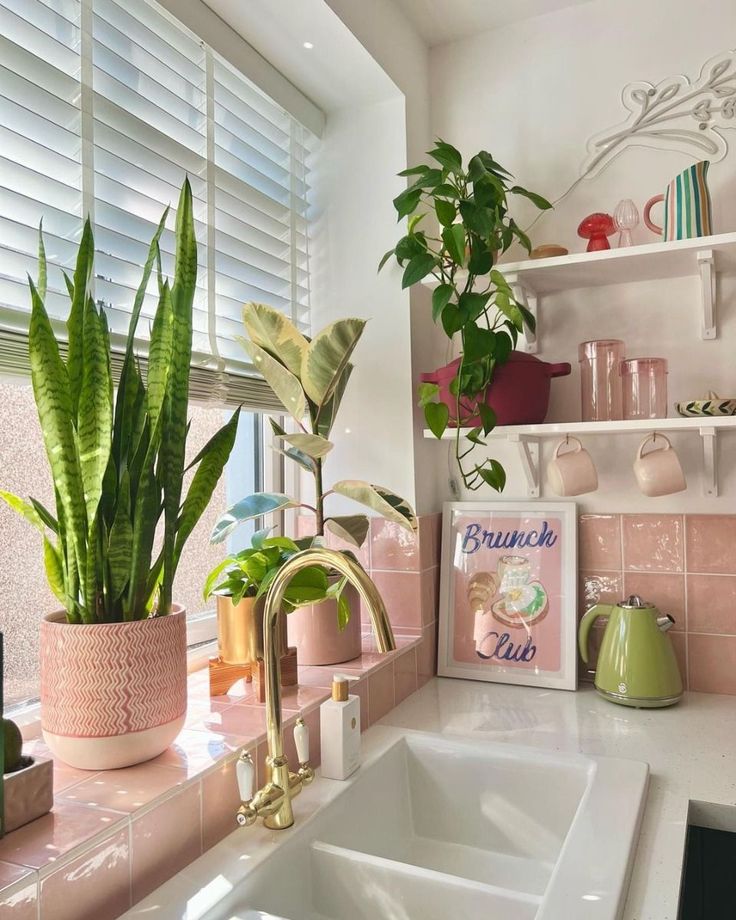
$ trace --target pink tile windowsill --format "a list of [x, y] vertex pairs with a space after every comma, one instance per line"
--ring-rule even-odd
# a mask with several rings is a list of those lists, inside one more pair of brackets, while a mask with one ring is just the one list
[[[244, 746], [260, 759], [265, 752], [265, 707], [255, 699], [252, 684], [238, 682], [226, 696], [210, 699], [207, 669], [190, 674], [187, 723], [173, 746], [153, 761], [117, 771], [89, 772], [54, 763], [55, 804], [52, 813], [0, 839], [0, 915], [15, 920], [67, 917], [52, 895], [66, 879], [75, 881], [75, 891], [89, 912], [69, 914], [77, 920], [104, 916], [112, 920], [235, 829], [235, 812], [238, 802], [234, 768], [239, 750]], [[386, 655], [377, 654], [369, 636], [364, 639], [364, 655], [345, 665], [299, 668], [299, 687], [284, 688], [283, 701], [286, 753], [294, 747], [291, 735], [295, 719], [301, 714], [311, 729], [310, 747], [314, 766], [319, 762], [319, 705], [329, 697], [332, 674], [343, 671], [353, 679], [351, 691], [361, 697], [362, 729], [366, 729], [430, 678], [429, 653], [422, 645], [434, 642], [433, 630], [425, 628], [418, 636], [397, 635], [397, 650]], [[51, 756], [40, 738], [24, 745], [27, 755]], [[258, 761], [258, 780], [263, 780], [264, 766]], [[104, 866], [103, 878], [99, 879], [95, 868]]]

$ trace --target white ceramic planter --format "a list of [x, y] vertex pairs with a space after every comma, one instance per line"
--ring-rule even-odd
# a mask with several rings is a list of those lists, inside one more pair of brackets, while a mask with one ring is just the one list
[[184, 726], [187, 698], [186, 639], [186, 612], [176, 605], [171, 615], [124, 623], [68, 624], [63, 613], [50, 614], [41, 623], [41, 718], [44, 740], [54, 755], [71, 766], [92, 770], [114, 769], [137, 764], [157, 756], [169, 747]]

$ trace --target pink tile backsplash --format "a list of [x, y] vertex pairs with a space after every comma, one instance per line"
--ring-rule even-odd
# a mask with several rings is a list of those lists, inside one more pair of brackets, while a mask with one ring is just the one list
[[418, 628], [422, 627], [422, 574], [416, 572], [394, 571], [372, 571], [372, 578], [385, 603], [392, 625]]
[[686, 536], [688, 571], [694, 573], [709, 573], [736, 574], [736, 515], [688, 515], [687, 520]]
[[582, 569], [591, 570], [616, 570], [621, 569], [621, 545], [620, 516], [616, 514], [582, 514], [579, 519], [578, 527], [579, 531], [579, 564]]
[[[606, 570], [614, 556], [597, 555], [605, 564], [603, 568], [580, 569], [580, 612], [599, 602], [611, 603], [635, 592], [677, 620], [671, 636], [686, 688], [697, 691], [736, 694], [736, 515], [625, 514], [621, 516], [623, 551], [619, 567], [614, 571]], [[591, 528], [598, 537], [602, 532], [601, 518], [616, 517], [582, 515], [580, 557], [586, 559], [582, 533], [585, 527]], [[600, 543], [593, 540], [593, 549], [600, 550]], [[583, 523], [591, 518], [596, 518], [595, 524]]]
[[624, 576], [624, 589], [623, 596], [638, 595], [648, 601], [653, 603], [664, 613], [671, 615], [675, 620], [674, 631], [685, 631], [687, 627], [686, 616], [685, 575], [642, 572], [626, 572]]
[[623, 555], [623, 569], [629, 571], [680, 573], [685, 570], [684, 559], [684, 524], [682, 515], [673, 515], [628, 514], [622, 516]]
[[131, 832], [132, 850], [131, 882], [133, 903], [137, 902], [189, 864], [202, 853], [201, 788], [199, 783], [193, 783], [133, 819]]
[[42, 917], [52, 917], [56, 920], [95, 920], [102, 917], [116, 918], [131, 906], [130, 874], [130, 835], [127, 827], [93, 847], [42, 879], [40, 883], [40, 913]]
[[62, 793], [62, 800], [79, 805], [111, 809], [118, 812], [129, 813], [136, 811], [186, 780], [186, 773], [180, 768], [169, 766], [157, 766], [149, 762], [136, 766], [93, 774], [91, 779], [81, 782]]
[[730, 635], [736, 635], [736, 576], [722, 575], [688, 574], [687, 582], [688, 630], [695, 633]]
[[36, 874], [28, 869], [22, 867], [0, 862], [0, 916], [5, 920], [38, 920], [38, 911]]
[[[418, 536], [410, 533], [398, 524], [374, 517], [371, 522], [371, 570], [414, 571], [421, 571], [420, 544]], [[428, 532], [427, 536], [428, 542], [430, 536]]]

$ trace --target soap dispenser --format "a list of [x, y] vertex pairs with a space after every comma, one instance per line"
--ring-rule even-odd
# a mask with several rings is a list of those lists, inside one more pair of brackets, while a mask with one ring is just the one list
[[348, 678], [343, 675], [337, 675], [333, 677], [331, 698], [322, 704], [320, 711], [321, 741], [321, 775], [326, 778], [344, 780], [357, 770], [360, 762], [360, 698], [356, 695], [350, 695], [348, 691]]

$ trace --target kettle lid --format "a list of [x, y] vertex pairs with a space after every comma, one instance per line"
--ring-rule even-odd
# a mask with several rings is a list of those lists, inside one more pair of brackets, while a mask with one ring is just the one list
[[655, 604], [645, 601], [638, 595], [633, 594], [626, 599], [620, 602], [617, 606], [627, 609], [651, 609], [655, 608]]

